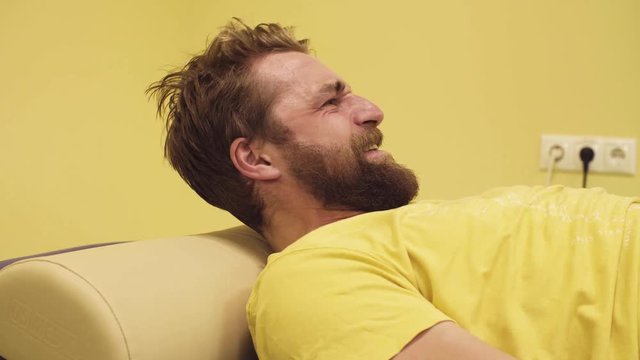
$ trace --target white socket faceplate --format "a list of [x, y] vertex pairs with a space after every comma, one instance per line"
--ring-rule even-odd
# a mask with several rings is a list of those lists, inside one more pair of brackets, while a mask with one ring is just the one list
[[636, 171], [636, 139], [632, 138], [621, 138], [594, 136], [556, 135], [548, 135], [544, 134], [541, 136], [540, 159], [540, 168], [544, 169], [548, 169], [552, 156], [556, 158], [560, 157], [553, 166], [557, 170], [581, 172], [584, 167], [579, 155], [581, 149], [587, 146], [592, 148], [595, 154], [593, 159], [589, 166], [589, 172], [626, 174], [635, 175]]

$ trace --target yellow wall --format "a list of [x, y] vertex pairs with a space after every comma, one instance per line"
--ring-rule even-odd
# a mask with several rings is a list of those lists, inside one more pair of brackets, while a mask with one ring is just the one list
[[[494, 186], [517, 184], [543, 184], [545, 174], [537, 168], [539, 139], [541, 133], [584, 134], [640, 138], [640, 3], [634, 0], [451, 1], [285, 0], [246, 0], [87, 1], [5, 0], [0, 17], [0, 250], [0, 259], [80, 244], [202, 232], [237, 224], [232, 217], [207, 205], [188, 189], [162, 158], [162, 126], [143, 93], [148, 84], [204, 47], [206, 40], [233, 15], [252, 23], [270, 21], [297, 25], [299, 35], [311, 38], [317, 55], [346, 78], [359, 93], [377, 102], [385, 111], [385, 146], [400, 161], [415, 169], [422, 182], [421, 198], [451, 198], [473, 194]], [[593, 175], [589, 183], [625, 195], [640, 194], [640, 176]], [[579, 187], [579, 174], [559, 174], [554, 181]]]

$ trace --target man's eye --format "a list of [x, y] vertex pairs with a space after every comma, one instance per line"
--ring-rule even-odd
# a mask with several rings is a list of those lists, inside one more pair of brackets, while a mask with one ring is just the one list
[[333, 98], [328, 100], [324, 103], [323, 103], [322, 107], [330, 106], [334, 106], [338, 105], [339, 101], [337, 98]]

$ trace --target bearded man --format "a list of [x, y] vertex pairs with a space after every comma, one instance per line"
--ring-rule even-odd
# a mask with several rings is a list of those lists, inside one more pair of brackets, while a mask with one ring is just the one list
[[253, 29], [236, 20], [223, 29], [202, 55], [194, 56], [183, 69], [168, 75], [149, 89], [159, 98], [159, 112], [167, 117], [166, 155], [185, 181], [206, 201], [229, 212], [263, 235], [274, 252], [255, 286], [246, 309], [257, 354], [263, 359], [473, 359], [545, 358], [597, 358], [638, 357], [638, 271], [640, 263], [640, 209], [633, 199], [559, 187], [502, 189], [459, 201], [410, 203], [419, 189], [415, 175], [381, 149], [383, 113], [376, 105], [353, 92], [346, 81], [309, 54], [307, 40], [296, 40], [290, 30], [277, 24], [261, 24]]

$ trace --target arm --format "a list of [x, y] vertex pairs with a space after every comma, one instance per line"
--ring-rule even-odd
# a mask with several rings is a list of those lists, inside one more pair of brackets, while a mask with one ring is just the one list
[[395, 360], [440, 360], [473, 359], [481, 360], [488, 359], [503, 360], [514, 359], [514, 358], [497, 349], [493, 348], [472, 335], [451, 321], [445, 321], [437, 324], [419, 334], [392, 359]]

